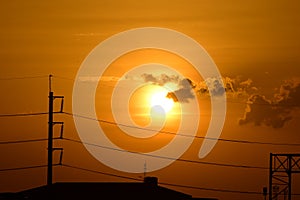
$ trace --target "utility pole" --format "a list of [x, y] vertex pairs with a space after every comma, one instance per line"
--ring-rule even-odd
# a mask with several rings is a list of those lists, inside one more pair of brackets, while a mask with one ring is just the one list
[[62, 164], [62, 148], [53, 148], [53, 127], [55, 124], [59, 124], [61, 125], [61, 129], [60, 138], [62, 139], [63, 126], [63, 122], [54, 122], [53, 119], [53, 113], [54, 115], [53, 108], [53, 103], [56, 97], [62, 99], [61, 104], [61, 108], [59, 112], [57, 113], [62, 113], [63, 111], [63, 103], [64, 97], [62, 96], [54, 96], [51, 86], [52, 76], [53, 75], [49, 75], [49, 97], [48, 95], [49, 100], [48, 125], [48, 147], [47, 151], [48, 155], [47, 174], [47, 184], [48, 186], [52, 185], [53, 171], [53, 151], [56, 150], [60, 150], [61, 152], [59, 163], [60, 164]]
[[52, 169], [53, 161], [53, 123], [53, 104], [54, 98], [53, 93], [51, 90], [51, 83], [52, 75], [49, 75], [49, 97], [48, 95], [49, 101], [49, 107], [48, 126], [48, 157], [47, 176], [47, 186], [52, 185], [52, 181], [53, 173]]

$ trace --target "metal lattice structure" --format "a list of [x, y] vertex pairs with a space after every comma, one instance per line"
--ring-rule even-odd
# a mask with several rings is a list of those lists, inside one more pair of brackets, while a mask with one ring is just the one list
[[270, 157], [270, 164], [269, 185], [269, 200], [292, 200], [292, 174], [295, 173], [300, 173], [300, 154], [272, 154], [271, 152]]

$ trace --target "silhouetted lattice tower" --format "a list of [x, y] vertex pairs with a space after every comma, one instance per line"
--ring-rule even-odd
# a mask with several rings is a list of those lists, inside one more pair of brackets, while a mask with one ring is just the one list
[[269, 187], [269, 200], [292, 200], [292, 174], [295, 173], [300, 173], [300, 154], [272, 154], [271, 152], [270, 156]]

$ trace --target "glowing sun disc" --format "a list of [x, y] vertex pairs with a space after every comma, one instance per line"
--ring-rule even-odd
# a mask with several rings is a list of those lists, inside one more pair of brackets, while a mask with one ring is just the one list
[[173, 108], [174, 102], [172, 99], [166, 97], [167, 93], [167, 91], [159, 91], [161, 92], [157, 92], [152, 95], [150, 103], [151, 107], [152, 108], [157, 106], [161, 107], [164, 111], [166, 113], [170, 111]]

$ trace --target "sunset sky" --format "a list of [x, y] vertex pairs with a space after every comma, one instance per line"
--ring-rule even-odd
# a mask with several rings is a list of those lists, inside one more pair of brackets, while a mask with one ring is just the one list
[[[63, 137], [80, 141], [73, 117], [70, 113], [77, 114], [72, 109], [73, 87], [82, 63], [97, 45], [115, 34], [136, 28], [151, 27], [165, 28], [180, 32], [197, 41], [209, 54], [218, 68], [221, 76], [217, 81], [214, 77], [204, 79], [188, 61], [179, 56], [167, 51], [156, 49], [146, 49], [129, 52], [115, 59], [104, 73], [97, 85], [94, 106], [99, 125], [113, 144], [125, 150], [147, 153], [158, 149], [168, 144], [175, 138], [174, 134], [159, 133], [152, 138], [136, 138], [124, 133], [122, 128], [113, 123], [116, 116], [123, 120], [121, 124], [127, 125], [133, 121], [136, 126], [146, 127], [151, 121], [150, 116], [155, 118], [150, 128], [156, 130], [161, 124], [161, 110], [151, 112], [151, 106], [158, 104], [151, 99], [153, 95], [162, 91], [169, 96], [171, 110], [166, 113], [166, 121], [162, 130], [174, 133], [178, 130], [182, 114], [194, 119], [195, 113], [182, 111], [195, 100], [200, 109], [198, 128], [190, 146], [180, 159], [205, 163], [176, 161], [165, 168], [147, 173], [151, 176], [157, 176], [160, 182], [202, 188], [254, 192], [261, 192], [263, 187], [268, 186], [268, 169], [246, 168], [212, 165], [207, 163], [254, 166], [269, 168], [269, 153], [300, 153], [300, 39], [300, 2], [296, 0], [282, 1], [261, 1], [181, 0], [167, 1], [163, 0], [141, 1], [136, 0], [112, 1], [104, 0], [82, 1], [22, 1], [14, 0], [0, 3], [0, 93], [0, 192], [18, 191], [46, 184], [46, 167], [22, 170], [1, 170], [6, 169], [40, 165], [45, 165], [47, 160], [47, 141], [8, 144], [4, 142], [35, 139], [47, 139], [48, 115], [17, 117], [3, 115], [48, 112], [48, 76], [52, 73], [52, 89], [55, 95], [64, 95], [64, 111], [68, 114], [56, 114], [54, 120], [65, 122]], [[126, 173], [111, 168], [98, 161], [85, 147], [82, 143], [68, 140], [54, 140], [54, 147], [64, 147], [63, 164], [101, 172], [136, 178], [142, 178], [144, 173]], [[198, 155], [212, 115], [210, 97], [215, 91], [217, 95], [222, 80], [226, 91], [227, 111], [224, 125], [220, 138], [231, 141], [218, 141], [212, 151], [204, 158], [200, 159]], [[129, 180], [81, 170], [65, 166], [54, 166], [54, 182], [78, 181], [85, 182], [93, 181], [116, 182]], [[236, 192], [222, 192], [161, 185], [199, 197], [212, 197], [235, 200], [242, 198], [246, 200], [264, 198], [259, 194], [243, 194]], [[125, 98], [130, 88], [137, 84], [142, 85], [132, 95], [127, 108], [113, 116], [111, 105], [111, 98], [118, 83], [115, 106], [116, 110], [127, 105]], [[300, 194], [300, 175], [293, 176], [293, 192]], [[153, 71], [131, 70], [135, 67], [151, 63]], [[88, 84], [97, 81], [94, 76], [81, 77], [82, 84]], [[176, 100], [171, 93], [180, 95], [177, 91], [183, 91], [185, 96]], [[59, 151], [54, 151], [54, 164], [59, 161]], [[267, 143], [263, 144], [232, 142], [234, 140]], [[55, 100], [55, 111], [60, 110], [60, 100]], [[54, 129], [54, 138], [59, 136], [59, 124]], [[129, 111], [132, 121], [125, 117], [125, 110]], [[210, 85], [214, 85], [214, 91], [207, 91]], [[180, 76], [168, 69], [176, 69]], [[299, 144], [297, 145], [270, 145], [279, 144]], [[187, 82], [192, 84], [186, 87]]]

